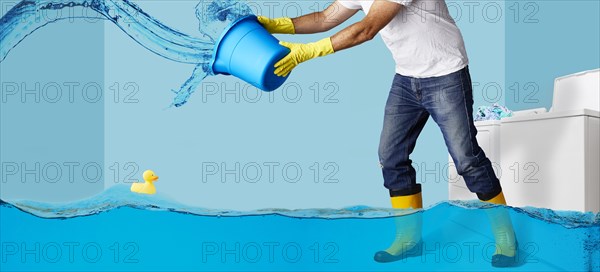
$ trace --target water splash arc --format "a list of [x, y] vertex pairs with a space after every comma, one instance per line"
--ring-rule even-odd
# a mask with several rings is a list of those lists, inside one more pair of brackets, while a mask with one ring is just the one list
[[[213, 74], [210, 65], [216, 38], [228, 24], [243, 16], [251, 14], [250, 7], [240, 2], [232, 0], [224, 0], [202, 1], [197, 4], [195, 13], [199, 20], [199, 31], [202, 37], [195, 37], [169, 27], [142, 10], [139, 6], [128, 0], [26, 0], [20, 2], [0, 18], [0, 62], [4, 61], [10, 51], [21, 43], [25, 38], [46, 25], [66, 19], [103, 19], [112, 22], [131, 38], [148, 50], [162, 57], [177, 62], [197, 65], [189, 78], [178, 90], [174, 90], [176, 96], [172, 104], [177, 107], [185, 104], [205, 77]], [[52, 16], [39, 16], [45, 12], [57, 12]], [[68, 12], [59, 12], [64, 10]]]

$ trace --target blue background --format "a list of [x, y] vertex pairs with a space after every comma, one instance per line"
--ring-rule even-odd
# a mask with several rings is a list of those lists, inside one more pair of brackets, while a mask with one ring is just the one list
[[[195, 66], [168, 61], [142, 48], [109, 21], [65, 20], [40, 29], [20, 43], [0, 65], [1, 100], [0, 105], [0, 195], [2, 200], [25, 199], [47, 202], [71, 202], [64, 206], [77, 210], [83, 202], [72, 202], [113, 188], [94, 198], [98, 211], [106, 204], [124, 201], [131, 204], [141, 199], [159, 200], [164, 195], [175, 201], [208, 208], [246, 210], [265, 208], [334, 208], [357, 205], [390, 207], [376, 157], [386, 97], [394, 74], [394, 62], [379, 37], [361, 46], [301, 64], [283, 87], [267, 95], [230, 76], [209, 77], [183, 108], [168, 108], [176, 90], [189, 76]], [[62, 220], [39, 218], [6, 204], [0, 206], [1, 270], [237, 270], [241, 269], [282, 270], [490, 270], [489, 258], [494, 240], [484, 210], [462, 208], [443, 203], [423, 212], [427, 255], [389, 265], [372, 262], [373, 253], [387, 247], [396, 235], [394, 218], [313, 219], [276, 216], [213, 217], [124, 207], [95, 215]], [[554, 77], [600, 67], [600, 5], [598, 1], [501, 1], [447, 2], [465, 38], [474, 86], [475, 107], [500, 102], [515, 110], [551, 106]], [[509, 209], [526, 264], [515, 270], [598, 270], [598, 224], [568, 229], [595, 216], [588, 214], [557, 214], [553, 211]], [[413, 159], [418, 171], [417, 180], [424, 184], [425, 206], [448, 199], [447, 153], [438, 127], [430, 120], [419, 139]], [[135, 1], [142, 9], [170, 27], [199, 36], [194, 9], [197, 1]], [[276, 251], [277, 259], [271, 263], [264, 253], [258, 262], [247, 261], [250, 253], [223, 254], [227, 249], [270, 243], [298, 244], [304, 252], [299, 262], [283, 261], [282, 246]], [[325, 7], [326, 1], [273, 1], [252, 3], [256, 13], [271, 16], [296, 16]], [[145, 198], [129, 193], [126, 185], [139, 179], [144, 169], [154, 169], [161, 179], [156, 183], [159, 194]], [[23, 86], [31, 91], [37, 82], [41, 85], [34, 93], [53, 92], [52, 86], [62, 86], [63, 96], [55, 104], [44, 99], [35, 102], [31, 94], [22, 99]], [[362, 18], [362, 13], [329, 33], [301, 36], [279, 35], [280, 39], [299, 42], [317, 41]], [[101, 87], [102, 99], [89, 101], [84, 100], [83, 91], [90, 84]], [[78, 164], [72, 177], [63, 171], [56, 180], [53, 165]], [[75, 261], [69, 261], [64, 243], [77, 243]], [[103, 250], [98, 260], [86, 260], [96, 252], [83, 250], [88, 244]], [[97, 179], [93, 168], [82, 174], [83, 165], [101, 165], [103, 175]], [[291, 170], [285, 176], [280, 172], [285, 165], [300, 165], [301, 177]], [[1, 16], [18, 2], [0, 0]], [[221, 176], [223, 166], [232, 169], [239, 162], [241, 172]], [[69, 101], [65, 84], [75, 84], [74, 101]], [[220, 172], [210, 176], [202, 165], [218, 165]], [[271, 181], [265, 163], [279, 164]], [[465, 243], [478, 243], [474, 255], [467, 254]], [[23, 164], [30, 170], [39, 162], [41, 167], [23, 176]], [[254, 165], [262, 165], [260, 179], [255, 180]], [[217, 246], [218, 253], [207, 252], [205, 245]], [[19, 167], [15, 174], [7, 170], [8, 165]], [[453, 245], [462, 250], [457, 260]], [[19, 87], [16, 95], [9, 94], [15, 85]], [[55, 246], [62, 250], [56, 259]], [[314, 245], [319, 253], [314, 261]]]

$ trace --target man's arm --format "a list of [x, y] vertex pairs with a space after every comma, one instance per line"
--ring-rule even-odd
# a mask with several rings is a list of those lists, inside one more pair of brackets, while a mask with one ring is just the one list
[[394, 2], [379, 0], [375, 0], [368, 13], [362, 20], [342, 30], [331, 37], [331, 43], [335, 52], [352, 47], [363, 43], [374, 38], [378, 32], [388, 24], [396, 15], [402, 7], [402, 5]]
[[[329, 38], [325, 38], [316, 42], [305, 44], [282, 42], [280, 44], [290, 49], [290, 53], [276, 63], [274, 73], [279, 76], [286, 76], [299, 64], [303, 62], [314, 58], [328, 55], [341, 50], [355, 46], [372, 39], [375, 35], [391, 21], [402, 8], [400, 4], [383, 0], [375, 0], [368, 13], [363, 20], [346, 28]], [[293, 25], [291, 21], [288, 21], [288, 25]]]
[[270, 18], [263, 16], [258, 16], [258, 20], [270, 33], [291, 34], [309, 34], [327, 31], [339, 25], [355, 14], [358, 10], [345, 8], [337, 0], [324, 10], [319, 12], [315, 12], [292, 19], [288, 17]]
[[336, 1], [322, 11], [308, 14], [292, 19], [296, 34], [310, 34], [324, 32], [334, 28], [344, 22], [351, 17], [356, 14], [358, 10], [346, 8]]

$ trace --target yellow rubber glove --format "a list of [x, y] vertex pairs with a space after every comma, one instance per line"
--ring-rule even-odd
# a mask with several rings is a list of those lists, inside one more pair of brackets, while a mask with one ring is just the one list
[[311, 43], [305, 44], [282, 42], [279, 43], [292, 51], [289, 54], [275, 64], [275, 69], [274, 73], [279, 76], [285, 77], [299, 64], [303, 62], [314, 58], [328, 55], [334, 53], [334, 51], [330, 37]]
[[295, 29], [291, 19], [287, 17], [275, 18], [272, 19], [264, 16], [257, 16], [258, 20], [268, 32], [272, 33], [289, 34], [295, 34]]

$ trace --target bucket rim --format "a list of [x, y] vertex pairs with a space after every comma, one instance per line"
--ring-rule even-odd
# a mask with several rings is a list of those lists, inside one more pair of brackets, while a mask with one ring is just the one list
[[257, 21], [257, 17], [254, 15], [246, 15], [237, 19], [228, 25], [222, 32], [213, 49], [212, 57], [209, 66], [213, 74], [217, 74], [214, 70], [214, 65], [219, 48], [221, 43], [223, 39], [229, 31], [232, 28], [239, 23], [243, 21], [251, 19]]

